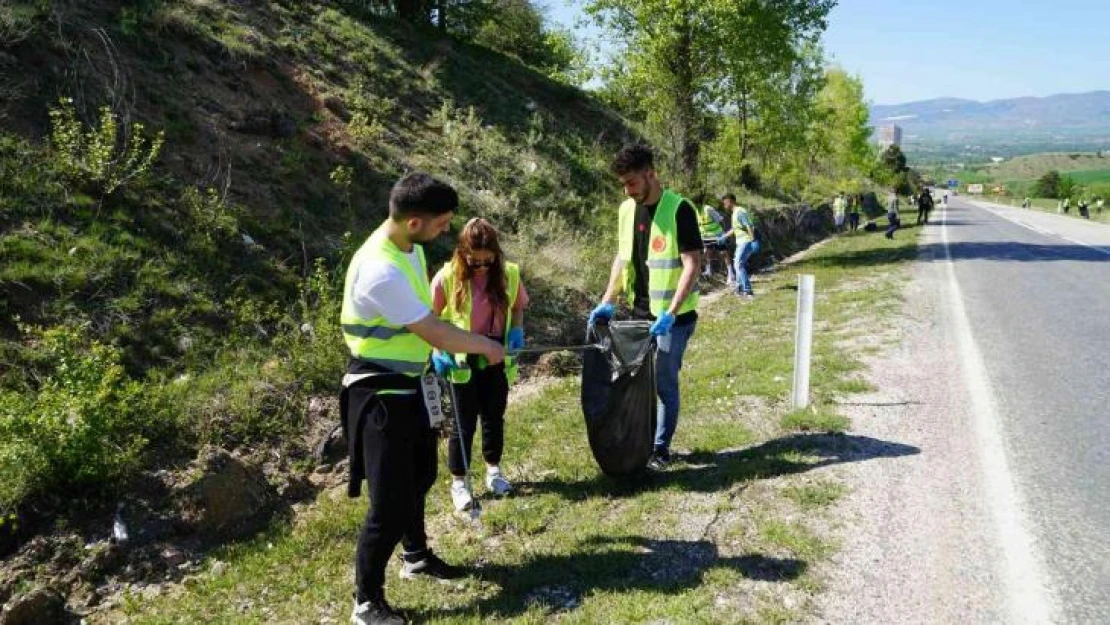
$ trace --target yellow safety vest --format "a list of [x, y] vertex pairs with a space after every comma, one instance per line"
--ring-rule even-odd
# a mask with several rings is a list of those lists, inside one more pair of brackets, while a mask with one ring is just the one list
[[[668, 310], [678, 287], [683, 268], [678, 243], [676, 216], [679, 207], [683, 201], [683, 197], [669, 189], [664, 189], [653, 218], [649, 240], [647, 258], [650, 311], [657, 317]], [[623, 278], [626, 295], [630, 305], [634, 305], [634, 270], [631, 264], [635, 233], [636, 202], [630, 198], [620, 205], [618, 229], [619, 240], [618, 255], [625, 263]], [[700, 297], [696, 285], [679, 308], [679, 315], [696, 309]]]
[[751, 223], [751, 217], [747, 210], [737, 204], [733, 209], [732, 220], [732, 231], [736, 239], [738, 247], [753, 240], [746, 227], [741, 217], [746, 215], [748, 223]]
[[[444, 294], [445, 305], [440, 315], [441, 319], [466, 331], [471, 331], [472, 301], [472, 284], [468, 284], [465, 293], [465, 297], [462, 307], [457, 307], [453, 294], [455, 290], [456, 270], [453, 260], [440, 270], [437, 277], [441, 282]], [[508, 303], [504, 318], [504, 341], [507, 346], [512, 321], [512, 312], [516, 302], [521, 280], [519, 264], [505, 261], [504, 268], [507, 285]], [[509, 384], [515, 383], [519, 375], [519, 369], [515, 358], [505, 357], [505, 373]], [[463, 384], [469, 382], [471, 375], [469, 368], [460, 368], [450, 372], [449, 377], [452, 383]], [[458, 354], [455, 358], [465, 364], [465, 354]]]
[[711, 216], [710, 212], [712, 209], [708, 206], [704, 206], [699, 212], [699, 228], [703, 239], [715, 239], [724, 233], [720, 224]]
[[432, 303], [430, 284], [427, 277], [427, 267], [422, 245], [414, 244], [421, 270], [417, 271], [401, 250], [389, 239], [385, 223], [366, 240], [353, 257], [346, 275], [341, 316], [341, 322], [344, 339], [353, 357], [381, 367], [393, 372], [419, 378], [427, 368], [432, 350], [431, 345], [405, 327], [389, 323], [385, 318], [379, 315], [369, 318], [359, 317], [354, 310], [353, 285], [357, 268], [370, 259], [390, 264], [402, 272], [419, 298], [431, 311]]

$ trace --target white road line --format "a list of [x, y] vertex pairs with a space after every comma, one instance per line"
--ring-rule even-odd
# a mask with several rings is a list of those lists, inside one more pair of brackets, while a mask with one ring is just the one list
[[1098, 246], [1083, 242], [1061, 234], [1048, 231], [1011, 217], [999, 211], [981, 204], [968, 202], [972, 205], [992, 213], [1001, 218], [1030, 230], [1046, 236], [1055, 237], [1071, 243], [1089, 248], [1105, 255], [1110, 255], [1110, 251], [1104, 247]]
[[[1042, 229], [1038, 227], [1023, 221], [1014, 219], [1014, 222], [1028, 229], [1043, 235], [1049, 236], [1053, 236], [1053, 233]], [[1006, 217], [1000, 214], [999, 216], [1004, 218]]]
[[1082, 242], [1067, 236], [1058, 234], [1053, 235], [1056, 236], [1066, 241], [1083, 246], [1087, 247], [1102, 254], [1110, 256], [1110, 251], [1103, 247], [1097, 246]]
[[1056, 620], [1056, 603], [1052, 591], [1045, 583], [1040, 558], [1036, 555], [1034, 538], [1026, 529], [1020, 498], [1010, 472], [1000, 432], [999, 421], [993, 393], [982, 356], [974, 340], [949, 247], [946, 206], [943, 212], [941, 233], [949, 279], [952, 310], [959, 352], [969, 392], [975, 432], [980, 446], [980, 457], [987, 497], [992, 510], [998, 542], [1003, 556], [1000, 572], [1003, 582], [1009, 623], [1050, 623]]

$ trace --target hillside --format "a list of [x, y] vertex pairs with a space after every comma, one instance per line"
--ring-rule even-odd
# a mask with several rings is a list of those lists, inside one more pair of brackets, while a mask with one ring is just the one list
[[1038, 178], [1049, 171], [1055, 170], [1062, 173], [1093, 172], [1110, 170], [1110, 155], [1075, 153], [1044, 153], [1046, 154], [1027, 155], [1006, 160], [990, 168], [992, 175], [999, 180], [1025, 180]]
[[[621, 141], [636, 135], [622, 120], [587, 95], [493, 51], [323, 2], [221, 3], [183, 0], [151, 3], [41, 3], [0, 7], [0, 241], [0, 492], [0, 553], [7, 553], [42, 522], [71, 507], [52, 493], [79, 487], [90, 496], [78, 517], [102, 518], [115, 493], [127, 491], [138, 466], [183, 467], [204, 443], [244, 449], [273, 448], [280, 469], [303, 463], [321, 427], [331, 428], [333, 414], [308, 410], [309, 398], [334, 395], [345, 353], [336, 327], [338, 287], [349, 254], [384, 217], [389, 186], [405, 170], [424, 168], [455, 183], [464, 199], [459, 221], [479, 212], [504, 228], [509, 256], [521, 262], [535, 300], [528, 327], [542, 341], [579, 330], [581, 315], [604, 279], [609, 225], [594, 208], [615, 205], [620, 195], [604, 164]], [[431, 262], [442, 262], [451, 241], [433, 247]]]
[[1070, 187], [1070, 194], [1077, 199], [1084, 196], [1105, 197], [1110, 195], [1110, 156], [1103, 153], [1054, 152], [1025, 155], [996, 162], [970, 164], [957, 167], [941, 165], [925, 169], [937, 180], [958, 179], [962, 185], [981, 182], [989, 187], [999, 185], [1005, 189], [1007, 195], [1018, 200], [1027, 196], [1036, 196], [1035, 182], [1048, 172], [1055, 171], [1074, 183], [1074, 187]]
[[[90, 322], [94, 336], [122, 346], [131, 373], [181, 361], [182, 326], [205, 327], [221, 334], [238, 329], [228, 301], [248, 296], [261, 305], [292, 301], [319, 256], [335, 271], [344, 250], [357, 243], [383, 217], [388, 186], [405, 170], [422, 167], [455, 182], [464, 196], [464, 213], [482, 212], [519, 237], [509, 249], [537, 251], [525, 264], [544, 256], [546, 241], [593, 226], [592, 207], [617, 196], [599, 163], [630, 132], [621, 119], [581, 93], [491, 51], [383, 22], [371, 27], [327, 3], [287, 2], [266, 4], [164, 3], [138, 24], [129, 24], [115, 2], [78, 3], [46, 10], [17, 9], [24, 32], [4, 45], [2, 90], [11, 96], [0, 101], [6, 168], [3, 246], [34, 265], [6, 264], [1, 276], [4, 338], [16, 338], [15, 317], [36, 325]], [[79, 119], [94, 120], [101, 105], [165, 135], [165, 145], [147, 184], [103, 194], [85, 185], [77, 195], [69, 193], [54, 166], [60, 158], [43, 149], [49, 129], [48, 113], [60, 97], [72, 98]], [[541, 286], [553, 264], [579, 267], [563, 244], [557, 256], [528, 269]], [[149, 293], [132, 303], [136, 270], [158, 258]], [[40, 271], [47, 262], [64, 267], [65, 276]], [[141, 318], [156, 308], [175, 318]], [[97, 322], [109, 310], [119, 316], [112, 324]], [[128, 336], [138, 323], [146, 324], [141, 338]], [[585, 281], [560, 279], [558, 283], [583, 288]], [[524, 224], [542, 218], [544, 224], [520, 232]], [[204, 340], [191, 341], [203, 360]]]
[[1110, 91], [1098, 91], [1082, 94], [1063, 94], [1040, 98], [1030, 97], [981, 102], [955, 98], [946, 98], [892, 105], [871, 106], [872, 120], [877, 127], [885, 123], [895, 123], [903, 128], [907, 152], [937, 153], [938, 147], [948, 146], [969, 147], [978, 145], [1004, 155], [1053, 149], [1066, 150], [1101, 149], [1110, 144]]

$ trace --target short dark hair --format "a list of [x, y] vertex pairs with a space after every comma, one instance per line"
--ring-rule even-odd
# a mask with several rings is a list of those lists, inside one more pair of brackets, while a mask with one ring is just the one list
[[654, 154], [651, 148], [643, 144], [628, 144], [621, 148], [615, 156], [611, 164], [611, 171], [620, 177], [628, 173], [641, 171], [654, 168]]
[[730, 192], [725, 194], [721, 197], [722, 201], [727, 199], [736, 202], [737, 200], [736, 195]]
[[424, 172], [417, 171], [405, 175], [396, 182], [391, 190], [389, 201], [389, 215], [393, 219], [421, 216], [436, 216], [455, 211], [459, 204], [458, 194], [450, 185]]

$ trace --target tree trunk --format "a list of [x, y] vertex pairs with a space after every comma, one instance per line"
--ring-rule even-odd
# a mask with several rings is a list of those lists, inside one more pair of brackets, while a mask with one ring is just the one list
[[421, 4], [420, 0], [396, 0], [395, 4], [398, 17], [402, 20], [409, 23], [415, 23], [420, 11]]
[[446, 33], [447, 29], [448, 0], [437, 0], [437, 22], [438, 28], [441, 32]]
[[700, 151], [700, 141], [697, 109], [695, 101], [695, 68], [693, 30], [691, 11], [687, 9], [676, 44], [675, 56], [672, 65], [675, 79], [676, 145], [679, 155], [679, 176], [684, 189], [692, 189], [697, 179], [697, 168]]
[[749, 105], [748, 98], [745, 93], [738, 98], [738, 114], [740, 126], [739, 138], [740, 160], [741, 165], [746, 162], [749, 148]]

